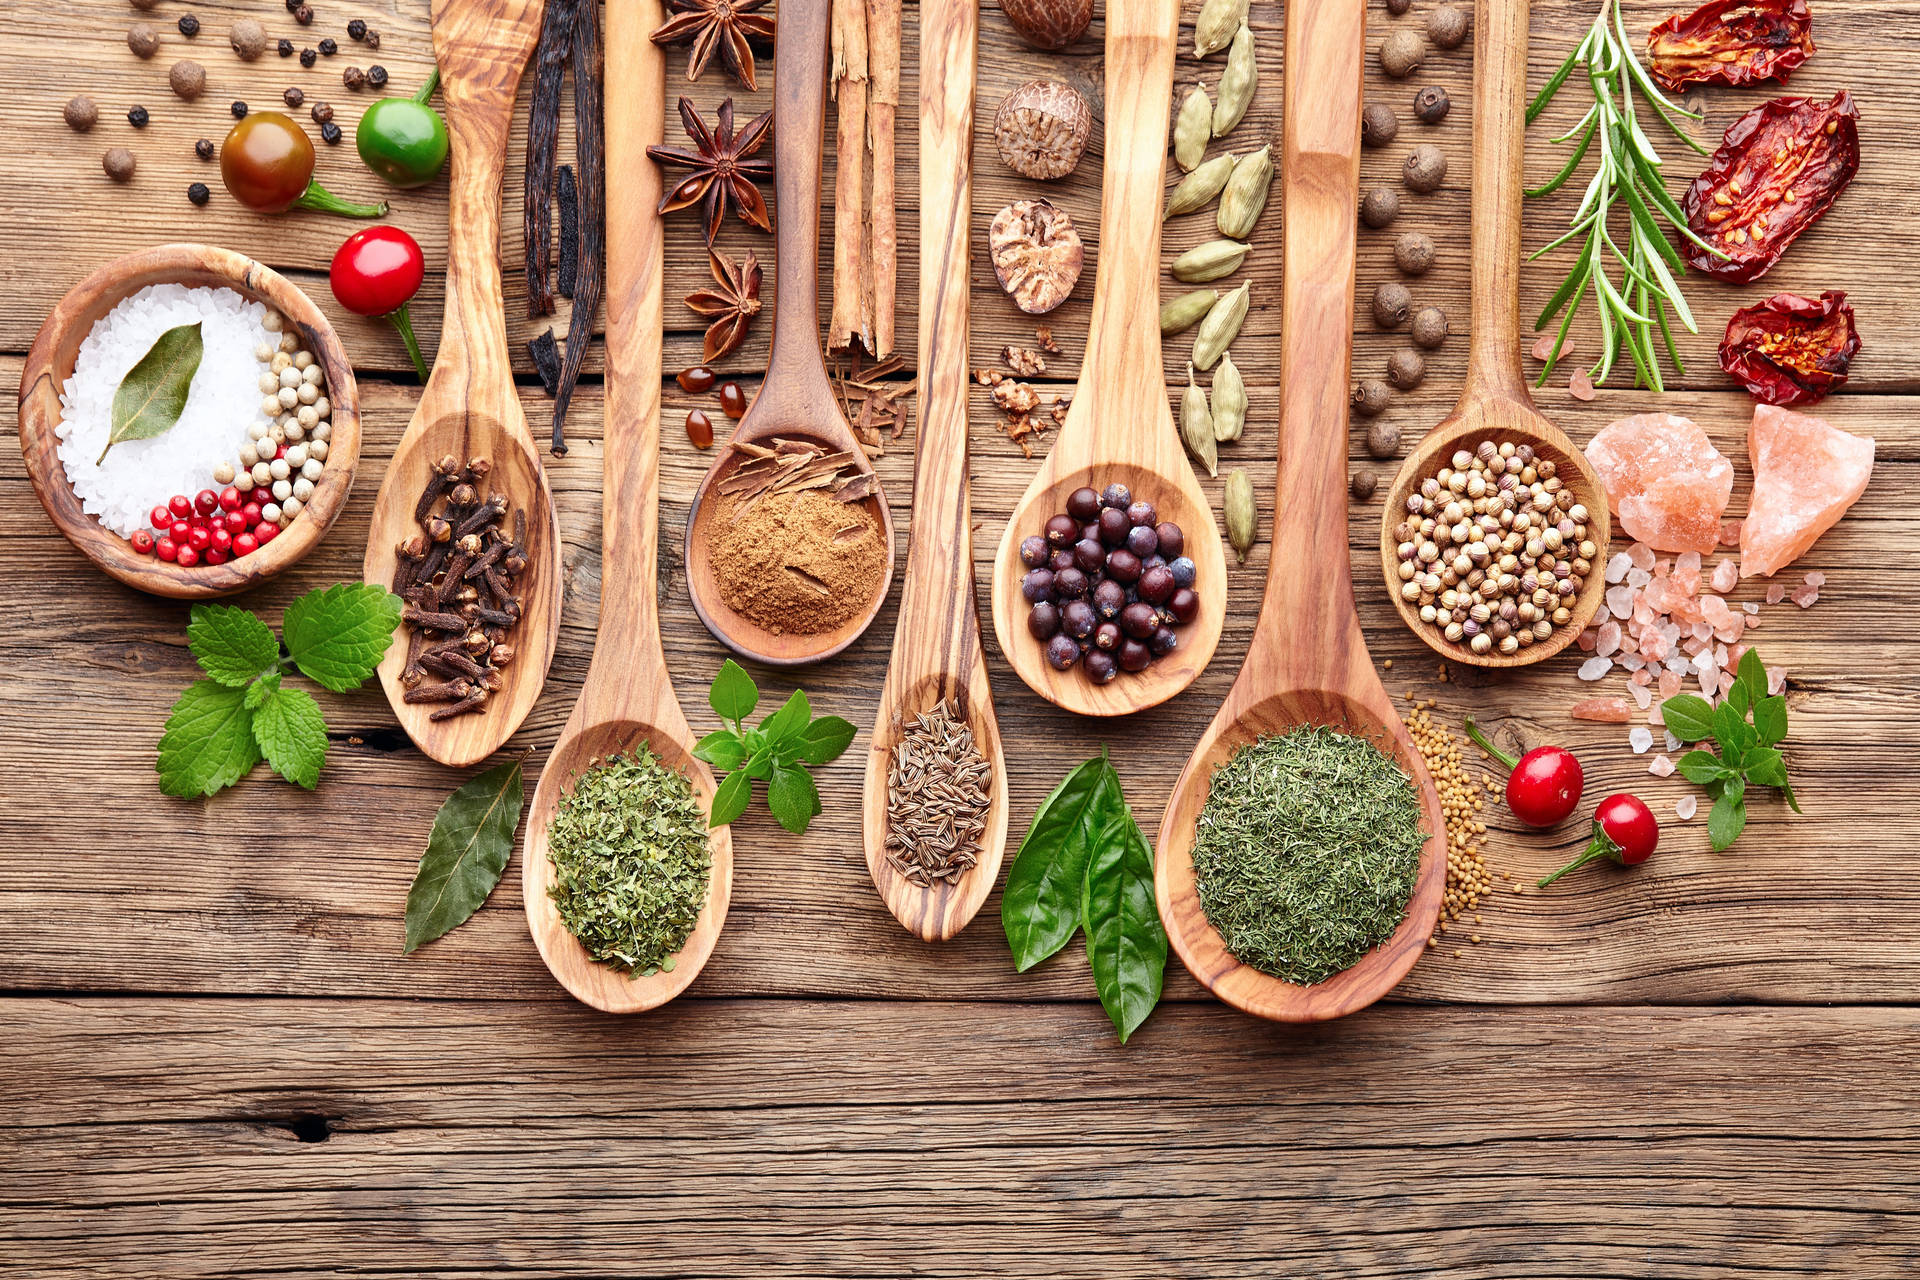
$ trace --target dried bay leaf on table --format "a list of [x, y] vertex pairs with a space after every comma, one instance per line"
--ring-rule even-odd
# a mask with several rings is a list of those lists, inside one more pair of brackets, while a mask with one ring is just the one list
[[117, 388], [111, 410], [109, 438], [96, 463], [102, 462], [113, 445], [123, 441], [155, 438], [173, 427], [184, 410], [193, 378], [205, 352], [200, 321], [163, 331], [145, 355], [126, 374]]
[[521, 762], [517, 759], [476, 776], [453, 793], [438, 812], [406, 902], [404, 951], [410, 953], [466, 921], [482, 904], [499, 880], [511, 855], [514, 835], [525, 799]]

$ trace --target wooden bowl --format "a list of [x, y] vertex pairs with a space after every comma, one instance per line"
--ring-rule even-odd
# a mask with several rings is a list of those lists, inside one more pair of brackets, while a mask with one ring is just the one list
[[[1604, 490], [1581, 453], [1566, 436], [1534, 414], [1528, 422], [1513, 414], [1513, 420], [1498, 426], [1477, 415], [1448, 418], [1426, 436], [1403, 464], [1386, 496], [1381, 529], [1381, 556], [1388, 597], [1408, 627], [1433, 650], [1448, 660], [1481, 668], [1512, 669], [1537, 663], [1560, 653], [1592, 622], [1602, 604], [1607, 585], [1603, 577], [1610, 544], [1610, 511]], [[1448, 642], [1439, 628], [1421, 621], [1417, 603], [1402, 599], [1396, 526], [1407, 517], [1406, 501], [1424, 479], [1436, 473], [1460, 448], [1471, 452], [1484, 439], [1532, 444], [1538, 457], [1551, 460], [1564, 484], [1588, 510], [1588, 537], [1598, 549], [1592, 567], [1572, 605], [1572, 618], [1546, 638], [1506, 656], [1496, 648], [1485, 654], [1474, 653], [1466, 643]]]
[[[271, 578], [304, 557], [319, 542], [345, 505], [354, 477], [360, 443], [357, 389], [343, 346], [321, 311], [302, 290], [269, 268], [241, 254], [206, 244], [168, 244], [126, 255], [103, 266], [70, 290], [43, 324], [27, 358], [20, 387], [19, 433], [27, 467], [37, 494], [57, 529], [106, 573], [139, 591], [177, 599], [205, 599], [241, 592]], [[61, 387], [73, 371], [80, 345], [97, 322], [122, 300], [146, 286], [160, 283], [230, 288], [279, 312], [293, 324], [325, 372], [332, 427], [326, 468], [300, 515], [277, 537], [249, 555], [220, 564], [183, 568], [134, 551], [129, 543], [85, 513], [57, 454]]]

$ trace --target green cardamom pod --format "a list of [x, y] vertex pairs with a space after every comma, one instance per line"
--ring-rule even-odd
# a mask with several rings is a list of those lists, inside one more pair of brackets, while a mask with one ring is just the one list
[[1224, 489], [1224, 512], [1229, 541], [1236, 553], [1239, 562], [1244, 563], [1255, 542], [1257, 533], [1257, 510], [1250, 478], [1244, 469], [1236, 468], [1228, 475]]
[[1211, 408], [1214, 437], [1217, 441], [1226, 442], [1238, 440], [1243, 432], [1247, 416], [1248, 400], [1243, 377], [1228, 355], [1224, 353], [1214, 375], [1211, 388]]
[[1218, 98], [1212, 120], [1212, 131], [1215, 138], [1224, 137], [1241, 121], [1254, 99], [1258, 76], [1254, 42], [1249, 26], [1243, 21], [1232, 41], [1226, 65], [1217, 89]]
[[1204, 207], [1225, 187], [1235, 166], [1236, 156], [1226, 153], [1205, 161], [1186, 175], [1169, 196], [1163, 219], [1194, 212]]
[[1219, 290], [1203, 289], [1190, 292], [1162, 304], [1160, 311], [1160, 326], [1162, 335], [1166, 336], [1182, 332], [1203, 319], [1219, 296]]
[[1196, 84], [1183, 103], [1173, 125], [1173, 154], [1182, 171], [1192, 171], [1200, 164], [1212, 135], [1212, 107], [1204, 88]]
[[1229, 46], [1239, 28], [1244, 25], [1248, 12], [1248, 0], [1206, 0], [1195, 19], [1194, 34], [1194, 55], [1203, 58]]
[[1249, 156], [1236, 167], [1223, 189], [1217, 216], [1217, 225], [1222, 235], [1240, 239], [1248, 237], [1267, 202], [1274, 171], [1270, 144]]
[[1192, 360], [1200, 369], [1211, 369], [1227, 351], [1228, 347], [1237, 335], [1250, 306], [1250, 281], [1216, 301], [1199, 328], [1194, 345]]
[[1184, 444], [1195, 459], [1206, 467], [1209, 478], [1217, 475], [1218, 452], [1206, 392], [1197, 383], [1194, 367], [1189, 363], [1189, 382], [1181, 401], [1180, 427]]
[[1236, 241], [1221, 239], [1207, 242], [1187, 251], [1175, 259], [1170, 269], [1175, 279], [1185, 283], [1203, 283], [1229, 275], [1237, 270], [1248, 254], [1250, 246]]

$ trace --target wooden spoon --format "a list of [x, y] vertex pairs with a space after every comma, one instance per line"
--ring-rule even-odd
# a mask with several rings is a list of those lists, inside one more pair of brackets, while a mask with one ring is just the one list
[[517, 85], [538, 33], [544, 0], [433, 0], [432, 31], [451, 143], [447, 296], [442, 336], [428, 384], [387, 470], [374, 508], [363, 570], [367, 581], [385, 586], [393, 582], [397, 545], [420, 531], [413, 510], [435, 459], [485, 457], [493, 463], [488, 492], [504, 495], [526, 518], [526, 569], [516, 583], [524, 612], [508, 638], [517, 656], [503, 671], [505, 685], [477, 712], [433, 723], [430, 704], [406, 704], [400, 679], [410, 642], [403, 626], [380, 668], [381, 683], [401, 725], [421, 751], [444, 764], [460, 768], [486, 758], [518, 729], [542, 688], [557, 638], [560, 608], [559, 535], [551, 494], [515, 388], [505, 332], [499, 250], [501, 184]]
[[[1353, 0], [1295, 0], [1286, 18], [1281, 421], [1273, 555], [1258, 622], [1247, 660], [1177, 783], [1160, 828], [1155, 884], [1159, 914], [1187, 968], [1221, 999], [1258, 1016], [1287, 1022], [1338, 1017], [1371, 1003], [1400, 980], [1421, 954], [1437, 920], [1445, 877], [1444, 816], [1431, 778], [1370, 662], [1353, 601], [1346, 512], [1347, 395], [1353, 301], [1364, 12]], [[1228, 952], [1198, 903], [1191, 854], [1197, 818], [1206, 802], [1212, 774], [1237, 748], [1306, 723], [1371, 737], [1404, 767], [1420, 792], [1427, 839], [1407, 914], [1390, 938], [1351, 968], [1311, 988], [1290, 984], [1242, 964]]]
[[689, 591], [696, 611], [713, 635], [742, 656], [771, 665], [793, 666], [814, 662], [839, 652], [865, 632], [885, 599], [892, 579], [893, 537], [890, 511], [876, 478], [865, 504], [877, 517], [886, 543], [886, 572], [864, 607], [835, 629], [811, 635], [772, 632], [728, 606], [716, 581], [709, 542], [711, 522], [729, 506], [713, 490], [741, 461], [738, 444], [770, 445], [773, 437], [809, 439], [832, 453], [847, 453], [854, 468], [871, 476], [872, 465], [854, 436], [826, 373], [819, 337], [817, 262], [830, 7], [826, 0], [810, 0], [780, 12], [775, 61], [774, 104], [776, 290], [769, 369], [758, 393], [698, 488], [688, 517], [685, 557]]
[[[909, 931], [928, 941], [946, 940], [967, 925], [997, 881], [1009, 820], [1004, 758], [982, 652], [974, 595], [968, 460], [968, 368], [970, 164], [978, 32], [978, 0], [925, 0], [920, 13], [920, 227], [919, 426], [908, 562], [894, 642], [868, 756], [863, 794], [864, 838], [868, 869], [889, 910]], [[886, 846], [888, 777], [895, 747], [916, 716], [950, 699], [992, 769], [990, 805], [976, 864], [951, 884], [915, 885], [891, 864]]]
[[[1580, 449], [1535, 410], [1521, 368], [1518, 309], [1528, 13], [1526, 0], [1477, 0], [1475, 18], [1474, 140], [1471, 194], [1473, 312], [1467, 381], [1454, 411], [1413, 450], [1387, 494], [1382, 523], [1381, 554], [1389, 595], [1406, 624], [1428, 645], [1449, 660], [1487, 668], [1517, 668], [1539, 662], [1560, 652], [1591, 622], [1604, 599], [1610, 516], [1604, 487]], [[1420, 621], [1417, 602], [1403, 599], [1396, 527], [1405, 519], [1407, 497], [1462, 449], [1471, 452], [1484, 440], [1532, 445], [1538, 456], [1553, 461], [1560, 479], [1588, 509], [1587, 537], [1596, 547], [1581, 589], [1571, 602], [1571, 620], [1556, 627], [1548, 637], [1505, 656], [1496, 648], [1483, 655], [1446, 640], [1440, 628]]]
[[[1019, 677], [1041, 697], [1079, 714], [1112, 716], [1152, 707], [1184, 690], [1203, 671], [1217, 646], [1225, 614], [1226, 565], [1214, 513], [1186, 458], [1169, 409], [1158, 323], [1162, 193], [1179, 12], [1177, 0], [1142, 0], [1108, 7], [1106, 22], [1105, 152], [1097, 274], [1085, 359], [1072, 402], [1055, 444], [1011, 515], [997, 550], [991, 614], [998, 644]], [[1179, 647], [1140, 673], [1121, 673], [1107, 685], [1095, 685], [1078, 664], [1063, 673], [1052, 668], [1026, 626], [1030, 607], [1021, 595], [1020, 543], [1066, 507], [1067, 495], [1086, 485], [1100, 491], [1116, 481], [1156, 507], [1159, 519], [1181, 526], [1202, 606], [1196, 622], [1178, 629]]]
[[670, 767], [684, 771], [707, 808], [716, 789], [709, 769], [691, 755], [692, 733], [673, 693], [658, 630], [656, 574], [663, 306], [663, 233], [656, 207], [662, 190], [659, 169], [645, 158], [645, 146], [663, 135], [666, 55], [647, 37], [665, 18], [658, 0], [627, 0], [606, 7], [606, 139], [610, 164], [625, 176], [607, 194], [606, 424], [604, 448], [602, 598], [598, 637], [584, 687], [541, 776], [526, 829], [522, 882], [529, 927], [543, 959], [560, 983], [579, 1000], [607, 1012], [639, 1012], [666, 1002], [690, 984], [709, 958], [727, 914], [733, 877], [729, 827], [709, 832], [712, 866], [706, 903], [672, 971], [634, 979], [593, 961], [561, 921], [548, 893], [554, 877], [547, 845], [548, 826], [571, 778], [597, 761], [643, 744]]

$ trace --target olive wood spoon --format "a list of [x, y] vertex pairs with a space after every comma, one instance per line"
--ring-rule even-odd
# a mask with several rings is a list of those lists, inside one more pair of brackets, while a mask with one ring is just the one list
[[[1038, 695], [1079, 715], [1124, 715], [1159, 704], [1184, 690], [1203, 671], [1218, 644], [1225, 613], [1226, 565], [1213, 510], [1189, 465], [1172, 419], [1161, 357], [1158, 285], [1164, 172], [1179, 12], [1178, 0], [1141, 0], [1107, 9], [1104, 169], [1096, 282], [1085, 358], [1072, 401], [1051, 452], [1014, 508], [996, 552], [991, 608], [995, 638], [1016, 674]], [[1021, 542], [1066, 508], [1067, 495], [1085, 485], [1100, 491], [1117, 481], [1156, 507], [1159, 520], [1179, 524], [1185, 535], [1185, 554], [1195, 561], [1201, 609], [1196, 622], [1178, 629], [1178, 647], [1139, 673], [1122, 672], [1106, 685], [1094, 685], [1080, 663], [1063, 672], [1052, 668], [1026, 625], [1030, 607], [1022, 596]]]
[[857, 470], [872, 475], [872, 464], [854, 436], [828, 378], [820, 345], [817, 270], [830, 6], [823, 0], [810, 0], [780, 13], [775, 55], [774, 107], [776, 291], [769, 365], [765, 379], [730, 440], [702, 479], [688, 516], [685, 550], [688, 587], [696, 612], [715, 637], [742, 656], [771, 665], [794, 666], [821, 660], [843, 650], [867, 629], [883, 604], [891, 583], [894, 551], [891, 514], [878, 482], [864, 504], [877, 516], [885, 542], [886, 570], [870, 600], [841, 626], [813, 635], [773, 632], [732, 609], [720, 593], [710, 553], [710, 525], [722, 507], [713, 488], [738, 465], [740, 444], [769, 444], [773, 437], [808, 439], [835, 453], [848, 452]]
[[[1415, 447], [1389, 489], [1382, 518], [1381, 555], [1389, 595], [1403, 620], [1428, 645], [1449, 660], [1487, 668], [1516, 668], [1539, 662], [1560, 652], [1593, 620], [1605, 596], [1603, 571], [1610, 535], [1610, 515], [1603, 485], [1582, 453], [1565, 434], [1536, 411], [1522, 373], [1518, 313], [1528, 11], [1526, 0], [1477, 0], [1475, 18], [1475, 80], [1471, 210], [1472, 323], [1466, 384], [1453, 412]], [[1406, 499], [1463, 448], [1470, 452], [1487, 439], [1531, 445], [1538, 456], [1553, 461], [1560, 479], [1588, 510], [1587, 536], [1597, 550], [1583, 584], [1571, 604], [1571, 620], [1555, 627], [1548, 637], [1510, 653], [1474, 653], [1468, 644], [1447, 642], [1440, 628], [1420, 621], [1417, 601], [1403, 599], [1397, 527], [1407, 516]]]
[[554, 877], [547, 845], [548, 826], [571, 779], [597, 761], [644, 744], [669, 767], [683, 771], [708, 809], [715, 789], [712, 774], [692, 753], [692, 733], [673, 692], [659, 634], [656, 589], [663, 298], [663, 231], [656, 207], [662, 187], [658, 168], [644, 158], [645, 145], [663, 136], [666, 56], [647, 36], [665, 19], [659, 0], [624, 0], [606, 7], [606, 137], [609, 161], [626, 176], [607, 193], [606, 425], [604, 446], [602, 586], [599, 631], [584, 687], [541, 775], [526, 828], [523, 870], [525, 908], [534, 941], [552, 974], [575, 998], [606, 1012], [638, 1012], [666, 1003], [692, 982], [712, 952], [728, 911], [733, 876], [729, 827], [709, 831], [712, 865], [707, 899], [672, 971], [632, 978], [594, 961], [563, 925], [548, 893]]
[[[863, 832], [868, 869], [884, 902], [904, 927], [927, 942], [949, 939], [972, 919], [998, 879], [1008, 826], [1008, 799], [1003, 754], [982, 649], [974, 592], [968, 461], [968, 371], [970, 160], [977, 58], [978, 8], [976, 0], [925, 0], [920, 15], [920, 263], [918, 436], [911, 530], [898, 622], [866, 765], [863, 799]], [[916, 885], [894, 868], [886, 847], [888, 777], [896, 744], [917, 716], [950, 699], [992, 771], [986, 824], [975, 864], [951, 883]]]
[[515, 388], [505, 332], [499, 252], [501, 186], [516, 88], [540, 28], [543, 0], [433, 0], [432, 31], [451, 143], [447, 296], [442, 336], [429, 382], [387, 469], [373, 511], [363, 570], [366, 581], [386, 587], [394, 581], [397, 545], [420, 532], [413, 510], [437, 458], [488, 458], [493, 465], [487, 488], [526, 514], [526, 569], [515, 584], [523, 613], [507, 637], [516, 657], [500, 671], [506, 683], [478, 711], [432, 722], [433, 704], [406, 704], [401, 676], [409, 649], [408, 627], [400, 628], [379, 670], [381, 683], [401, 725], [421, 751], [443, 764], [461, 768], [488, 757], [517, 730], [539, 695], [555, 647], [560, 614], [559, 531], [548, 483]]
[[[1286, 17], [1283, 185], [1283, 287], [1280, 443], [1273, 552], [1259, 619], [1246, 661], [1176, 784], [1159, 832], [1155, 885], [1159, 914], [1178, 955], [1197, 979], [1226, 1002], [1262, 1018], [1296, 1022], [1338, 1017], [1370, 1004], [1399, 981], [1418, 959], [1436, 922], [1445, 876], [1444, 816], [1430, 776], [1371, 664], [1355, 610], [1348, 543], [1346, 499], [1347, 397], [1353, 305], [1364, 12], [1354, 0], [1295, 0]], [[1428, 837], [1406, 916], [1388, 940], [1349, 969], [1311, 988], [1289, 984], [1241, 963], [1228, 952], [1198, 903], [1191, 854], [1197, 819], [1206, 801], [1212, 774], [1238, 747], [1303, 724], [1325, 725], [1372, 738], [1402, 765], [1419, 791]]]

